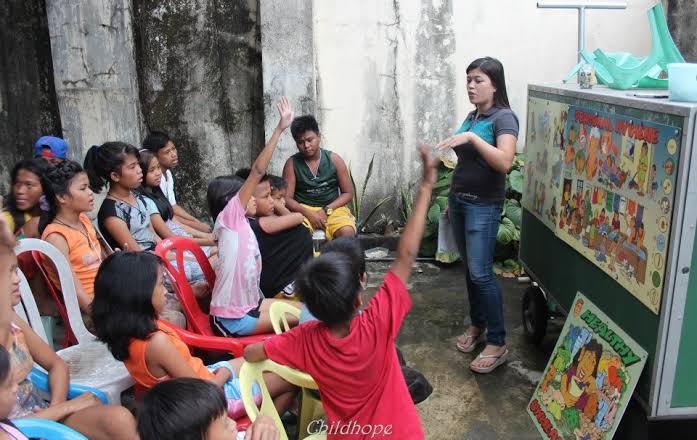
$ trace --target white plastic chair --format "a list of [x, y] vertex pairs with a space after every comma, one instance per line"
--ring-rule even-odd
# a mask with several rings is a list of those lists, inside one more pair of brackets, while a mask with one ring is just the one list
[[[123, 363], [113, 357], [104, 343], [98, 341], [86, 328], [83, 321], [77, 298], [73, 276], [69, 263], [61, 252], [52, 245], [44, 241], [36, 239], [21, 239], [15, 250], [16, 254], [35, 251], [41, 252], [51, 260], [57, 270], [64, 302], [68, 313], [69, 323], [79, 344], [57, 351], [58, 355], [65, 360], [69, 368], [71, 381], [77, 383], [99, 389], [105, 393], [110, 403], [121, 404], [121, 393], [134, 385], [134, 381], [128, 372]], [[26, 309], [31, 309], [30, 303], [36, 310], [36, 305], [32, 294], [25, 282], [25, 289], [20, 288], [22, 299]], [[40, 334], [44, 333], [40, 318], [37, 325], [33, 322], [32, 312], [27, 312], [32, 328]]]
[[20, 280], [20, 284], [21, 302], [14, 306], [14, 311], [28, 324], [41, 339], [49, 345], [52, 345], [48, 338], [43, 325], [42, 320], [27, 280], [21, 270], [17, 269]]

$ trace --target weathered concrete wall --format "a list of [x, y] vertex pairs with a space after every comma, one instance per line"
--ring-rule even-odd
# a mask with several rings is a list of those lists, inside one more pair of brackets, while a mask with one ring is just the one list
[[205, 193], [208, 181], [214, 176], [231, 173], [237, 168], [249, 165], [263, 145], [263, 124], [260, 40], [257, 3], [253, 0], [134, 0], [137, 58], [142, 108], [147, 128], [167, 131], [179, 149], [180, 166], [174, 170], [178, 196], [186, 207], [206, 216]]
[[42, 134], [60, 134], [61, 126], [53, 83], [51, 52], [44, 0], [6, 0], [0, 3], [0, 194], [6, 194], [9, 189], [9, 173], [13, 165], [19, 160], [32, 157], [34, 141]]
[[697, 62], [697, 0], [667, 0], [667, 8], [668, 24], [674, 40], [687, 62]]
[[[265, 139], [269, 138], [278, 122], [277, 102], [280, 96], [284, 95], [288, 97], [294, 108], [296, 115], [317, 113], [316, 94], [313, 31], [313, 0], [260, 0], [260, 18], [263, 78], [263, 92]], [[289, 131], [281, 139], [272, 160], [270, 168], [271, 172], [281, 175], [285, 160], [297, 151]]]
[[50, 30], [56, 92], [59, 105], [64, 136], [71, 148], [70, 155], [80, 161], [86, 150], [93, 144], [100, 144], [108, 140], [119, 140], [135, 144], [139, 143], [143, 127], [137, 88], [130, 0], [46, 0], [48, 21]]
[[[312, 8], [314, 57], [309, 56], [308, 48], [295, 48], [291, 53], [303, 56], [304, 63], [314, 62], [314, 75], [317, 92], [315, 111], [320, 122], [325, 146], [340, 153], [352, 166], [356, 176], [362, 180], [371, 158], [375, 153], [374, 176], [367, 191], [372, 202], [385, 195], [398, 196], [399, 188], [418, 179], [418, 165], [415, 147], [421, 140], [432, 144], [452, 132], [471, 108], [465, 92], [465, 68], [472, 59], [487, 55], [499, 58], [505, 65], [510, 102], [521, 119], [521, 134], [525, 129], [526, 86], [533, 82], [559, 82], [576, 62], [577, 34], [577, 17], [575, 11], [537, 10], [534, 1], [494, 0], [483, 2], [440, 0], [359, 0], [355, 1], [315, 1]], [[636, 0], [624, 11], [588, 11], [586, 48], [600, 47], [609, 51], [627, 51], [640, 55], [650, 51], [649, 27], [645, 12], [655, 0]], [[264, 75], [267, 71], [266, 53], [284, 46], [284, 39], [268, 40], [263, 34]], [[285, 89], [269, 88], [265, 76], [265, 93], [270, 89], [276, 94], [303, 95], [304, 87], [290, 84]], [[266, 10], [262, 5], [262, 20], [273, 22], [273, 18], [285, 12], [285, 2], [266, 0], [278, 8], [273, 17], [265, 17]], [[266, 107], [267, 121], [274, 118], [273, 109]], [[300, 21], [300, 34], [304, 33], [304, 22]]]

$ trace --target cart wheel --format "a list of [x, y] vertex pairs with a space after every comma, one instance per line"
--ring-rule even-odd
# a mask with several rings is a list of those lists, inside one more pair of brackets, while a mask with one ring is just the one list
[[541, 290], [531, 285], [525, 292], [522, 301], [522, 313], [523, 325], [526, 338], [531, 344], [539, 344], [545, 336], [547, 326], [548, 312], [545, 298]]

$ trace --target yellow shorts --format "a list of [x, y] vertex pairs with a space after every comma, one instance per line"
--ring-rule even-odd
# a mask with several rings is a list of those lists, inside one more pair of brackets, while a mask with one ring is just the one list
[[[332, 214], [329, 216], [325, 225], [325, 232], [327, 240], [332, 240], [334, 233], [343, 227], [349, 226], [353, 229], [355, 234], [356, 229], [355, 218], [347, 207], [343, 206], [333, 210]], [[314, 232], [314, 228], [307, 218], [305, 218], [303, 225], [309, 229], [312, 234]], [[320, 207], [314, 207], [302, 204], [301, 206], [317, 212], [323, 208]]]

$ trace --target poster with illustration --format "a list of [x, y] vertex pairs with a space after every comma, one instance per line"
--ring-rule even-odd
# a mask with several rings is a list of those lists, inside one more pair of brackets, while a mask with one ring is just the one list
[[556, 234], [563, 240], [611, 276], [655, 313], [658, 313], [664, 281], [669, 226], [671, 222], [676, 165], [679, 155], [680, 130], [670, 126], [587, 110], [570, 106], [564, 133], [564, 164], [561, 179]]
[[527, 411], [544, 439], [595, 440], [611, 439], [626, 408], [647, 359], [647, 353], [588, 299], [579, 292], [541, 379], [527, 407]]
[[564, 144], [565, 140], [564, 133], [569, 108], [567, 104], [536, 98], [530, 98], [528, 102], [528, 127], [526, 141], [526, 164], [522, 205], [551, 229], [555, 229], [558, 218], [559, 197], [563, 164]]

